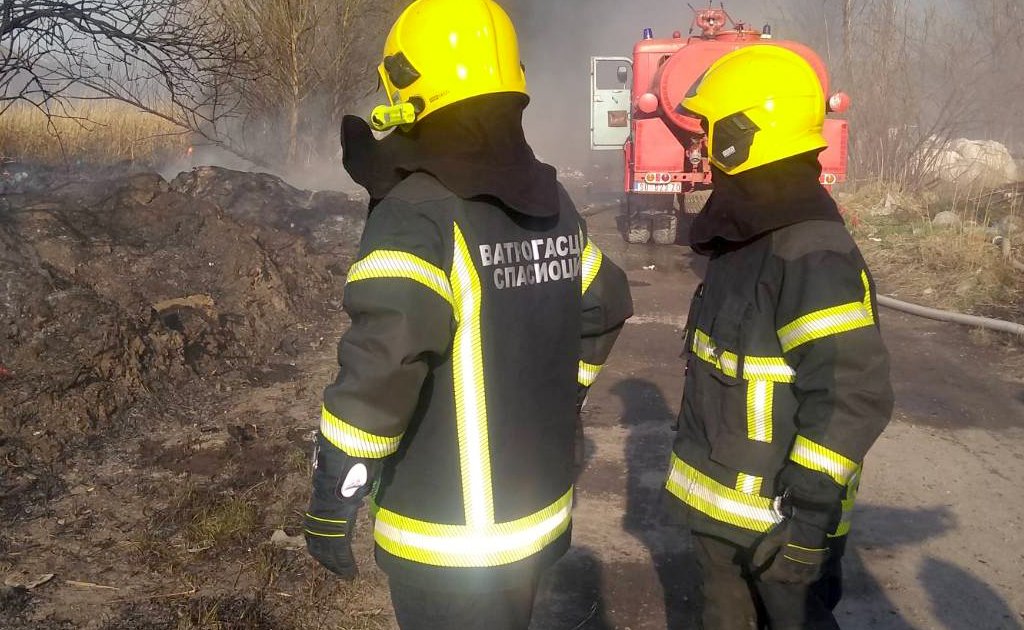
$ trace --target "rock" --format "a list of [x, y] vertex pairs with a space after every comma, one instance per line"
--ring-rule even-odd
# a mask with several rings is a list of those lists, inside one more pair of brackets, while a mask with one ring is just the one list
[[936, 227], [947, 228], [953, 228], [961, 226], [961, 219], [955, 212], [949, 211], [944, 211], [937, 214], [932, 220], [932, 225]]
[[982, 188], [994, 188], [1019, 181], [1020, 173], [1016, 162], [1006, 146], [998, 142], [990, 140], [973, 140], [961, 138], [944, 141], [933, 137], [917, 157], [927, 162], [926, 172], [934, 176], [941, 181], [952, 185]]
[[290, 536], [282, 530], [278, 529], [273, 532], [270, 541], [272, 545], [286, 549], [295, 550], [305, 549], [306, 545], [304, 537], [300, 535], [296, 536]]

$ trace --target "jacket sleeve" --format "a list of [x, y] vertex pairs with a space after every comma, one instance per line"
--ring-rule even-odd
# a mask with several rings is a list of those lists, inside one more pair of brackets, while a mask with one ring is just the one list
[[626, 274], [602, 253], [598, 247], [587, 235], [585, 223], [581, 219], [582, 233], [585, 246], [582, 256], [582, 335], [578, 382], [581, 388], [580, 403], [585, 396], [586, 391], [596, 380], [607, 359], [624, 324], [633, 314], [633, 305]]
[[340, 371], [336, 381], [325, 390], [320, 431], [329, 442], [354, 458], [382, 459], [395, 452], [419, 402], [421, 390], [431, 362], [448, 351], [453, 332], [452, 293], [446, 272], [444, 239], [436, 222], [404, 202], [385, 198], [371, 213], [364, 232], [358, 260], [349, 271], [343, 304], [353, 323], [338, 345]]
[[854, 250], [848, 253], [832, 251], [816, 251], [784, 263], [783, 279], [777, 309], [778, 338], [787, 362], [796, 372], [794, 388], [798, 403], [795, 419], [798, 433], [789, 453], [790, 464], [783, 470], [781, 483], [802, 499], [822, 503], [833, 503], [858, 474], [865, 455], [888, 423], [893, 407], [888, 354], [880, 334], [872, 280], [859, 254]]

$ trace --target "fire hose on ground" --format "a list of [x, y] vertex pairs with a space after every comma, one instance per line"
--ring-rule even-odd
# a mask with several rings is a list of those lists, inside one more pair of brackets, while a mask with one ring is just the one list
[[1024, 338], [1024, 325], [1001, 320], [970, 315], [926, 307], [901, 301], [887, 296], [879, 295], [878, 300], [879, 304], [888, 308], [917, 316], [939, 321], [959, 324], [1011, 334]]

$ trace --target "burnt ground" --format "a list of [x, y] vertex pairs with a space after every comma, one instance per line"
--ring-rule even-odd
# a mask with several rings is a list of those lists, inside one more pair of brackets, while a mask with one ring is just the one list
[[[364, 615], [370, 628], [385, 605], [347, 607], [345, 594], [333, 597], [337, 585], [311, 570], [303, 555], [267, 544], [275, 528], [296, 534], [308, 484], [308, 443], [321, 386], [331, 378], [331, 355], [341, 327], [341, 289], [364, 222], [364, 207], [341, 194], [299, 192], [273, 177], [203, 167], [168, 182], [153, 174], [139, 174], [97, 182], [48, 177], [36, 186], [6, 193], [0, 201], [0, 514], [1, 628], [265, 628], [314, 627], [332, 614], [332, 606], [307, 607], [310, 597], [336, 602], [352, 620]], [[18, 586], [51, 572], [55, 577], [29, 591]]]
[[[0, 557], [0, 628], [181, 629], [391, 628], [386, 581], [372, 563], [368, 522], [362, 522], [357, 544], [363, 575], [354, 585], [335, 581], [300, 551], [269, 542], [277, 528], [296, 536], [307, 497], [309, 438], [315, 429], [320, 390], [333, 376], [334, 345], [346, 324], [340, 309], [341, 290], [362, 223], [362, 208], [341, 195], [299, 192], [271, 177], [204, 168], [168, 182], [147, 174], [90, 183], [57, 181], [0, 197]], [[1024, 475], [1024, 368], [1019, 345], [888, 312], [883, 314], [899, 401], [895, 420], [870, 457], [848, 561], [848, 595], [839, 612], [843, 628], [1021, 628], [1024, 521], [1018, 482]], [[629, 628], [633, 630], [694, 627], [698, 597], [687, 535], [660, 521], [658, 505], [681, 390], [680, 329], [701, 264], [681, 248], [628, 247], [617, 237], [613, 211], [592, 215], [590, 229], [607, 253], [629, 271], [637, 309], [587, 407], [588, 464], [580, 483], [574, 549], [544, 581], [534, 625], [539, 630]], [[54, 577], [30, 589], [23, 586], [50, 574]]]

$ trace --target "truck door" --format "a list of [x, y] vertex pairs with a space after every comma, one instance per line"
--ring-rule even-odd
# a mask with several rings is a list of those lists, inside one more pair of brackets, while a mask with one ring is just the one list
[[629, 58], [615, 57], [593, 57], [592, 61], [591, 74], [591, 149], [596, 150], [621, 150], [630, 135], [632, 66], [632, 62]]

